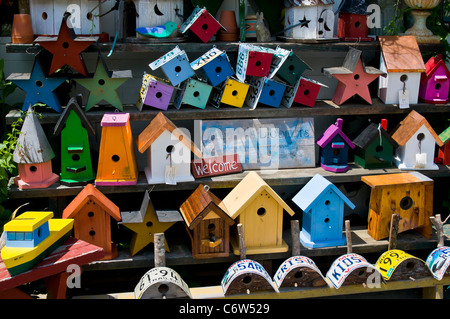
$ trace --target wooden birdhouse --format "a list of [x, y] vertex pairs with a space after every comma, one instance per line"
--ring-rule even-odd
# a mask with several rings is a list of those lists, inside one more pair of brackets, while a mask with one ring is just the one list
[[24, 121], [22, 125], [21, 133], [18, 138], [16, 147], [13, 154], [13, 161], [18, 164], [18, 176], [14, 177], [14, 182], [20, 189], [43, 188], [47, 188], [59, 180], [59, 176], [52, 171], [52, 165], [51, 161], [55, 156], [50, 144], [31, 106], [28, 110]]
[[450, 127], [447, 128], [447, 129], [442, 132], [439, 136], [439, 140], [440, 139], [444, 145], [439, 148], [438, 152], [438, 156], [439, 157], [435, 158], [435, 162], [438, 163], [445, 165], [450, 165], [450, 142], [449, 144], [450, 138]]
[[285, 2], [285, 25], [286, 29], [285, 34], [286, 38], [301, 39], [314, 39], [319, 40], [332, 39], [334, 35], [334, 24], [335, 16], [332, 8], [334, 1], [332, 0], [316, 0], [312, 1], [308, 0], [289, 0]]
[[306, 70], [312, 70], [310, 66], [308, 65], [300, 58], [292, 51], [282, 64], [276, 73], [276, 76], [287, 83], [294, 86]]
[[375, 265], [375, 267], [380, 273], [385, 281], [412, 280], [423, 278], [430, 277], [431, 273], [425, 262], [421, 259], [398, 249], [392, 249], [383, 253], [378, 259]]
[[163, 267], [159, 266], [151, 269], [143, 275], [135, 287], [134, 292], [135, 299], [165, 299], [180, 298], [178, 299], [192, 298], [188, 285], [186, 283], [176, 271], [168, 267]]
[[111, 239], [111, 218], [119, 221], [121, 217], [119, 208], [92, 184], [88, 184], [72, 201], [63, 211], [63, 218], [74, 218], [74, 237], [103, 248], [105, 252], [104, 260], [114, 259], [118, 254], [116, 245]]
[[293, 287], [322, 287], [327, 286], [325, 279], [320, 270], [316, 265], [313, 260], [305, 256], [294, 256], [285, 260], [279, 267], [273, 278], [278, 289]]
[[328, 86], [311, 79], [303, 77], [300, 77], [296, 86], [296, 90], [295, 95], [293, 101], [294, 102], [307, 106], [312, 107], [315, 105], [321, 87], [326, 87]]
[[446, 104], [449, 100], [450, 73], [443, 59], [441, 53], [429, 59], [425, 65], [426, 70], [421, 75], [419, 94], [419, 99], [425, 103], [434, 104]]
[[265, 78], [264, 82], [258, 102], [268, 106], [279, 107], [280, 105], [286, 89], [286, 85], [280, 82], [271, 79]]
[[318, 173], [293, 197], [292, 201], [303, 211], [302, 220], [302, 230], [300, 233], [300, 240], [303, 246], [310, 248], [327, 247], [344, 245], [346, 242], [346, 238], [343, 233], [344, 204], [351, 208], [349, 209], [354, 209], [355, 205], [333, 184]]
[[[243, 224], [244, 239], [247, 251], [247, 254], [260, 254], [278, 252], [287, 252], [288, 246], [282, 239], [283, 215], [284, 209], [290, 216], [294, 215], [293, 211], [273, 189], [255, 172], [251, 171], [245, 177], [222, 201], [225, 206], [229, 215], [235, 220], [236, 224]], [[237, 234], [231, 238], [234, 254], [239, 255], [239, 243]]]
[[249, 51], [246, 73], [247, 76], [253, 76], [264, 77], [269, 75], [270, 67], [273, 55], [273, 54], [265, 52], [253, 51]]
[[142, 84], [138, 100], [136, 104], [140, 111], [141, 111], [144, 104], [148, 105], [161, 110], [167, 110], [172, 98], [175, 88], [167, 81], [160, 79], [149, 74], [145, 74], [143, 78]]
[[[131, 15], [136, 17], [136, 27], [150, 27], [162, 25], [170, 21], [177, 23], [183, 22], [179, 15], [184, 13], [184, 4], [182, 0], [159, 0], [154, 3], [147, 0], [133, 0], [135, 7], [138, 14], [134, 13]], [[129, 1], [125, 1], [126, 4]], [[113, 5], [111, 2], [111, 6]]]
[[91, 159], [89, 140], [88, 134], [94, 135], [95, 131], [92, 125], [81, 108], [81, 97], [79, 97], [78, 102], [75, 98], [71, 98], [57, 122], [54, 129], [54, 135], [61, 135], [61, 164], [60, 183], [67, 186], [84, 185], [93, 181], [95, 177], [92, 166]]
[[195, 75], [194, 71], [191, 67], [187, 56], [184, 50], [180, 50], [178, 46], [163, 56], [149, 64], [150, 67], [153, 71], [161, 67], [164, 73], [173, 86], [177, 85], [189, 78]]
[[175, 106], [178, 110], [182, 104], [187, 104], [201, 109], [205, 109], [211, 93], [213, 87], [206, 83], [190, 78], [181, 83], [180, 88], [176, 91], [174, 101]]
[[392, 166], [393, 162], [394, 149], [398, 146], [397, 142], [391, 138], [391, 137], [387, 132], [387, 120], [383, 119], [380, 124], [371, 123], [352, 141], [356, 147], [355, 150], [354, 160], [356, 164], [364, 168], [370, 169], [373, 168], [387, 168]]
[[399, 226], [398, 233], [403, 232], [411, 229], [415, 229], [424, 236], [430, 239], [432, 235], [432, 225], [429, 217], [433, 215], [433, 180], [417, 172], [401, 173], [381, 175], [364, 176], [360, 179], [372, 188], [370, 198], [368, 221], [368, 234], [377, 241], [389, 237], [390, 227], [392, 214], [399, 214], [401, 219]]
[[446, 277], [450, 275], [450, 267], [449, 269], [450, 261], [450, 250], [448, 246], [442, 246], [433, 250], [428, 256], [425, 262], [432, 274], [434, 278], [438, 280], [442, 280], [444, 276]]
[[341, 40], [346, 41], [372, 41], [375, 39], [368, 36], [369, 29], [367, 25], [367, 15], [348, 12], [344, 12], [340, 11], [338, 18], [338, 30], [337, 35]]
[[250, 85], [233, 78], [228, 78], [226, 82], [223, 84], [222, 89], [216, 88], [212, 91], [210, 101], [214, 107], [218, 107], [222, 103], [232, 106], [242, 108], [246, 100], [246, 98], [250, 88]]
[[108, 113], [104, 114], [101, 123], [102, 131], [99, 154], [99, 159], [95, 184], [104, 186], [113, 185], [136, 185], [138, 177], [138, 171], [132, 135], [129, 118], [131, 114], [115, 112], [117, 113]]
[[197, 59], [191, 63], [191, 68], [199, 73], [199, 77], [205, 79], [211, 85], [215, 87], [226, 81], [227, 79], [235, 74], [227, 55], [225, 51], [222, 51], [214, 47]]
[[139, 135], [136, 142], [139, 152], [143, 153], [148, 150], [147, 163], [145, 170], [146, 177], [149, 184], [156, 184], [163, 183], [176, 184], [177, 182], [194, 181], [194, 178], [191, 173], [191, 153], [201, 159], [202, 153], [185, 133], [175, 126], [176, 125], [160, 112]]
[[331, 125], [319, 138], [317, 142], [320, 148], [319, 152], [320, 154], [320, 164], [323, 169], [334, 172], [345, 172], [349, 169], [348, 162], [348, 156], [349, 148], [353, 149], [355, 146], [349, 138], [342, 132], [343, 120], [338, 118], [336, 123]]
[[192, 242], [192, 254], [194, 258], [203, 258], [226, 257], [229, 255], [230, 237], [230, 226], [234, 224], [234, 220], [226, 213], [226, 209], [221, 200], [214, 195], [209, 189], [200, 184], [194, 192], [190, 196], [180, 207], [180, 211], [186, 224], [187, 230]]
[[396, 166], [402, 170], [436, 170], [440, 168], [434, 163], [435, 147], [436, 143], [440, 148], [443, 144], [439, 137], [425, 118], [417, 112], [412, 110], [403, 121], [401, 121], [393, 131], [391, 136], [398, 144], [393, 160]]
[[381, 49], [380, 64], [380, 70], [387, 73], [387, 77], [380, 77], [378, 85], [378, 97], [386, 104], [398, 104], [401, 102], [411, 104], [416, 104], [418, 100], [421, 74], [426, 70], [418, 44], [415, 36], [378, 36]]
[[202, 42], [207, 43], [216, 33], [220, 29], [226, 29], [204, 8], [200, 8], [197, 6], [193, 11], [186, 21], [180, 26], [180, 32], [183, 34], [188, 30], [195, 34]]

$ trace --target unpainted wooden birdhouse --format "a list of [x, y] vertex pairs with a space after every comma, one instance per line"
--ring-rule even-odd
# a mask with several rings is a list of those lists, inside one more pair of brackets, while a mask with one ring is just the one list
[[333, 184], [318, 173], [293, 197], [292, 201], [303, 211], [302, 220], [302, 229], [300, 233], [300, 240], [303, 246], [310, 248], [327, 247], [345, 245], [347, 239], [343, 234], [344, 204], [351, 208], [349, 209], [354, 209], [355, 205]]
[[278, 289], [294, 287], [322, 287], [327, 286], [325, 279], [320, 270], [316, 265], [313, 260], [305, 256], [294, 256], [285, 260], [279, 267], [273, 278], [274, 281]]
[[130, 123], [130, 113], [117, 113], [108, 113], [104, 114], [101, 122], [102, 132], [100, 145], [98, 166], [95, 184], [104, 186], [134, 185], [137, 183], [138, 175], [138, 171]]
[[285, 82], [291, 85], [295, 85], [300, 78], [306, 70], [311, 70], [313, 69], [292, 51], [275, 74], [275, 75]]
[[368, 234], [376, 240], [384, 239], [389, 237], [392, 214], [396, 214], [400, 215], [400, 220], [398, 228], [399, 233], [409, 230], [414, 229], [430, 240], [432, 233], [432, 225], [429, 217], [433, 215], [433, 180], [417, 172], [411, 172], [409, 173], [400, 173], [380, 175], [362, 176], [361, 180], [372, 188], [370, 198], [368, 218]]
[[191, 173], [191, 153], [201, 159], [202, 153], [186, 133], [181, 130], [171, 121], [160, 112], [139, 135], [136, 142], [139, 152], [143, 153], [147, 150], [147, 164], [145, 168], [146, 177], [149, 184], [158, 184], [163, 183], [176, 184], [177, 182], [194, 181], [194, 178]]
[[114, 259], [118, 254], [116, 245], [111, 238], [111, 218], [120, 221], [121, 217], [119, 208], [92, 184], [88, 184], [82, 190], [63, 211], [63, 218], [74, 218], [74, 237], [100, 247], [104, 249], [105, 255], [104, 260]]
[[134, 292], [135, 299], [171, 299], [175, 298], [180, 299], [187, 299], [192, 298], [188, 285], [186, 283], [176, 271], [168, 267], [163, 267], [159, 266], [151, 269], [143, 275], [135, 287]]
[[222, 51], [214, 47], [190, 64], [193, 70], [198, 72], [199, 77], [206, 80], [208, 83], [214, 87], [216, 87], [226, 81], [227, 79], [235, 74], [228, 57], [225, 51]]
[[54, 128], [54, 135], [61, 135], [61, 164], [60, 183], [67, 186], [84, 185], [93, 181], [95, 177], [92, 166], [89, 139], [89, 134], [94, 135], [95, 131], [92, 125], [81, 108], [81, 96], [78, 96], [78, 100], [72, 97], [63, 111]]
[[234, 224], [234, 220], [226, 213], [226, 209], [221, 200], [214, 195], [208, 188], [200, 184], [184, 203], [180, 207], [180, 211], [186, 224], [188, 233], [191, 239], [192, 247], [192, 254], [194, 258], [203, 258], [226, 257], [229, 255], [230, 238], [230, 226]]
[[437, 157], [435, 160], [436, 163], [439, 163], [445, 165], [450, 165], [450, 142], [449, 144], [450, 138], [450, 127], [447, 128], [447, 129], [442, 132], [439, 136], [439, 137], [443, 144], [444, 145], [439, 148]]
[[314, 39], [321, 40], [334, 38], [334, 24], [335, 16], [332, 8], [334, 1], [332, 0], [316, 0], [312, 1], [308, 0], [289, 0], [285, 2], [285, 28], [286, 26], [285, 36], [289, 38], [300, 39]]
[[178, 110], [182, 104], [187, 104], [201, 109], [205, 109], [211, 93], [213, 87], [208, 84], [201, 81], [190, 78], [181, 83], [180, 88], [176, 91], [174, 99], [174, 105]]
[[[286, 252], [289, 248], [282, 238], [283, 222], [283, 212], [286, 211], [289, 215], [293, 216], [294, 212], [276, 192], [255, 172], [251, 170], [244, 178], [223, 200], [225, 206], [229, 215], [235, 220], [236, 224], [242, 224], [247, 254], [259, 254], [279, 252]], [[231, 239], [234, 254], [239, 255], [239, 240], [236, 233]]]
[[421, 259], [405, 252], [405, 251], [397, 249], [392, 249], [385, 252], [380, 256], [375, 264], [375, 268], [379, 271], [385, 281], [413, 280], [430, 277], [432, 274], [426, 263]]
[[191, 67], [187, 56], [185, 50], [180, 50], [178, 46], [163, 56], [149, 64], [150, 67], [153, 71], [161, 67], [164, 73], [173, 86], [177, 85], [189, 78], [195, 75], [194, 71]]
[[335, 124], [333, 124], [318, 138], [317, 143], [320, 148], [319, 152], [320, 156], [320, 164], [323, 169], [334, 172], [345, 172], [349, 169], [348, 162], [348, 154], [350, 147], [352, 150], [355, 146], [353, 143], [342, 130], [343, 128], [343, 119], [338, 118]]
[[420, 114], [413, 110], [396, 126], [391, 136], [398, 144], [393, 160], [396, 166], [401, 170], [436, 170], [440, 168], [434, 163], [435, 149], [436, 144], [440, 147], [444, 145], [427, 120]]
[[184, 34], [188, 30], [195, 34], [202, 42], [207, 43], [216, 33], [220, 29], [225, 29], [205, 8], [201, 8], [197, 6], [193, 11], [186, 21], [180, 26], [180, 32]]
[[421, 73], [426, 70], [418, 44], [415, 36], [410, 36], [405, 35], [401, 36], [378, 36], [381, 49], [380, 64], [380, 70], [387, 73], [387, 77], [379, 77], [378, 90], [378, 97], [386, 104], [397, 104], [401, 101], [400, 97], [410, 104], [417, 104], [420, 84]]
[[441, 53], [435, 56], [430, 58], [425, 65], [426, 70], [421, 75], [419, 94], [419, 99], [425, 103], [434, 104], [446, 104], [449, 100], [450, 73], [443, 59]]
[[43, 188], [47, 188], [59, 180], [59, 176], [52, 171], [52, 165], [51, 161], [55, 156], [51, 146], [43, 130], [41, 125], [34, 112], [32, 106], [30, 106], [27, 113], [21, 129], [21, 133], [18, 138], [16, 147], [13, 154], [13, 161], [18, 164], [18, 176], [14, 177], [14, 182], [20, 189]]

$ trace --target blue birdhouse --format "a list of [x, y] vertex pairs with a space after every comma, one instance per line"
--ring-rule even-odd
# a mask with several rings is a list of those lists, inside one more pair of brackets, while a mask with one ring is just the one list
[[205, 83], [191, 78], [185, 81], [181, 85], [181, 89], [177, 91], [175, 96], [174, 103], [177, 109], [179, 109], [182, 103], [190, 105], [201, 109], [205, 109], [211, 93], [213, 87]]
[[200, 77], [205, 79], [209, 84], [215, 87], [227, 80], [227, 78], [233, 76], [235, 73], [233, 69], [226, 53], [214, 47], [199, 58], [191, 63], [191, 67], [198, 72]]
[[189, 78], [195, 75], [194, 71], [191, 67], [187, 56], [184, 50], [180, 50], [177, 45], [175, 48], [163, 56], [153, 62], [149, 65], [152, 70], [156, 70], [157, 68], [161, 67], [164, 73], [174, 87]]
[[355, 205], [333, 184], [319, 174], [316, 174], [292, 199], [295, 204], [303, 210], [302, 221], [302, 230], [300, 233], [300, 240], [303, 246], [310, 248], [327, 247], [345, 245], [347, 239], [343, 234], [343, 227], [344, 205], [345, 204], [354, 210]]
[[279, 107], [283, 98], [286, 89], [286, 85], [282, 83], [269, 79], [265, 79], [265, 81], [260, 95], [259, 102], [266, 105], [275, 107]]

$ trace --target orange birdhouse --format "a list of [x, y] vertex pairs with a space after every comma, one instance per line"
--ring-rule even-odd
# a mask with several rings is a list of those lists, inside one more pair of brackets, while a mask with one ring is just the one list
[[102, 193], [96, 188], [92, 184], [88, 184], [73, 200], [63, 211], [63, 218], [74, 218], [74, 237], [92, 244], [103, 248], [105, 252], [104, 260], [114, 259], [117, 255], [117, 250], [116, 246], [111, 240], [111, 217], [120, 222], [121, 216], [119, 208]]

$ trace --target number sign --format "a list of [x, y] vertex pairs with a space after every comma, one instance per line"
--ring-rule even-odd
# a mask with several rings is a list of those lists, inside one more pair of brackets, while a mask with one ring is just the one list
[[400, 250], [389, 250], [382, 254], [379, 258], [375, 266], [380, 272], [384, 279], [389, 280], [394, 271], [399, 264], [403, 261], [410, 258], [417, 258]]
[[426, 261], [426, 264], [429, 268], [433, 275], [436, 280], [441, 280], [445, 274], [450, 264], [450, 247], [444, 246], [434, 250], [428, 257]]

